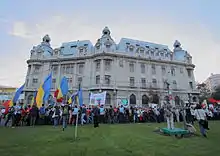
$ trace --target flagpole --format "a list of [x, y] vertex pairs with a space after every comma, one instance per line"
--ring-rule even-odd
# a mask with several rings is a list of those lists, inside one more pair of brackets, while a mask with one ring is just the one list
[[[76, 120], [75, 133], [75, 141], [77, 139], [78, 131], [77, 132], [78, 128], [78, 120], [79, 116], [79, 112], [78, 110]], [[78, 105], [79, 107], [79, 91], [77, 96], [78, 96]], [[80, 90], [81, 84], [80, 82], [79, 85], [78, 91]], [[78, 108], [78, 109], [79, 109], [80, 108]]]

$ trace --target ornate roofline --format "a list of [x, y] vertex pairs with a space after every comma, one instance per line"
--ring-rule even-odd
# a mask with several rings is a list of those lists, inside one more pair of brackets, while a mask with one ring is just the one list
[[157, 60], [148, 58], [144, 58], [133, 56], [124, 55], [120, 53], [99, 53], [95, 54], [81, 57], [77, 57], [67, 58], [58, 57], [43, 59], [31, 59], [27, 60], [27, 63], [42, 62], [55, 62], [72, 61], [79, 61], [93, 58], [107, 56], [122, 58], [137, 60], [152, 62], [157, 63], [164, 63], [174, 65], [179, 65], [186, 66], [190, 67], [195, 68], [195, 66], [194, 64], [190, 64], [182, 62], [173, 61], [165, 60]]

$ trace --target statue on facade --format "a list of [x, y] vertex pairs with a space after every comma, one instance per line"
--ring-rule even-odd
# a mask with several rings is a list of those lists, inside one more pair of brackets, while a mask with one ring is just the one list
[[176, 50], [182, 50], [181, 45], [181, 43], [177, 40], [176, 40], [173, 45], [175, 51]]

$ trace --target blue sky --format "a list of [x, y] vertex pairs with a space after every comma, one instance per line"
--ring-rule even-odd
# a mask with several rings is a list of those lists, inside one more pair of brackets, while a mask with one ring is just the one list
[[146, 41], [159, 43], [168, 45], [171, 50], [174, 42], [177, 38], [182, 43], [182, 47], [188, 51], [193, 57], [193, 62], [196, 66], [195, 72], [196, 80], [201, 81], [205, 80], [211, 73], [219, 73], [220, 62], [216, 60], [220, 57], [220, 10], [219, 12], [220, 1], [216, 0], [187, 0], [183, 1], [173, 0], [156, 0], [152, 1], [146, 0], [94, 0], [82, 0], [84, 1], [68, 0], [63, 1], [57, 0], [51, 1], [39, 0], [35, 1], [23, 0], [16, 1], [12, 0], [2, 0], [0, 3], [0, 45], [1, 49], [0, 66], [0, 84], [18, 86], [24, 82], [27, 66], [26, 61], [29, 57], [31, 48], [35, 45], [39, 44], [44, 34], [50, 34], [53, 48], [60, 46], [62, 42], [81, 39], [89, 39], [94, 43], [100, 37], [102, 29], [107, 26], [111, 29], [113, 38], [118, 42], [122, 37], [126, 37], [138, 39]]

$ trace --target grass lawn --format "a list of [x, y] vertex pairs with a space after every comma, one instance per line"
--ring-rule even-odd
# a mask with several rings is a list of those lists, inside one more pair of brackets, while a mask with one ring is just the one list
[[177, 139], [174, 137], [160, 135], [154, 132], [153, 131], [158, 127], [165, 127], [165, 123], [159, 124], [151, 123], [153, 124], [136, 124], [114, 125], [101, 125], [100, 128], [94, 129], [91, 124], [83, 127], [79, 126], [78, 132], [80, 140], [74, 141], [74, 127], [68, 127], [63, 133], [60, 128], [54, 128], [51, 126], [44, 126], [28, 127], [8, 128], [0, 127], [0, 156], [81, 156], [103, 156], [107, 155], [118, 156], [204, 156], [219, 155], [220, 151], [220, 121], [215, 121], [210, 123], [210, 127], [211, 129], [208, 134], [208, 139], [198, 136], [189, 138]]

